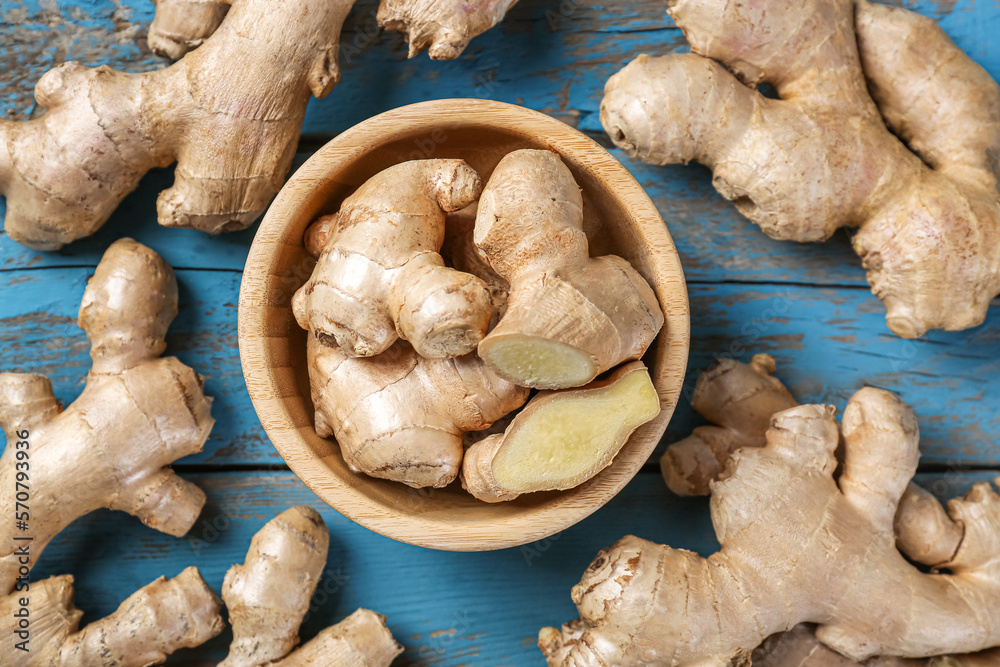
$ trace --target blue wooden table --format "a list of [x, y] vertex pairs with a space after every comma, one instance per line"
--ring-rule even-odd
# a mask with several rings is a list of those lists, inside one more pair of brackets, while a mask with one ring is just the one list
[[[188, 538], [175, 539], [146, 528], [125, 514], [101, 511], [77, 521], [48, 548], [34, 575], [73, 574], [84, 623], [112, 612], [127, 595], [162, 573], [171, 576], [195, 564], [218, 591], [227, 567], [243, 560], [252, 534], [279, 511], [304, 502], [320, 508], [332, 532], [329, 562], [303, 633], [305, 639], [362, 605], [384, 613], [397, 639], [407, 647], [400, 665], [543, 665], [535, 644], [538, 628], [576, 617], [568, 593], [598, 550], [628, 532], [707, 554], [717, 549], [705, 499], [678, 499], [665, 488], [653, 462], [609, 505], [571, 529], [535, 544], [493, 553], [442, 553], [404, 545], [365, 530], [328, 508], [290, 473], [262, 431], [245, 389], [237, 350], [236, 309], [241, 272], [254, 230], [219, 237], [162, 228], [155, 223], [155, 196], [172, 181], [171, 169], [151, 173], [98, 234], [55, 253], [33, 252], [0, 235], [0, 369], [42, 373], [52, 378], [57, 397], [68, 403], [81, 391], [90, 361], [88, 343], [74, 322], [86, 279], [111, 241], [128, 234], [158, 251], [178, 270], [181, 311], [168, 336], [168, 352], [203, 373], [217, 423], [203, 453], [179, 461], [175, 468], [208, 492], [208, 506]], [[1000, 475], [1000, 302], [979, 329], [904, 342], [886, 330], [882, 305], [870, 292], [845, 234], [824, 245], [785, 244], [768, 239], [712, 191], [709, 172], [699, 167], [651, 168], [614, 151], [656, 201], [682, 256], [691, 297], [692, 347], [686, 389], [718, 355], [744, 359], [762, 350], [777, 358], [780, 376], [801, 401], [844, 405], [851, 394], [866, 384], [895, 390], [917, 411], [922, 435], [922, 482], [943, 499], [965, 492], [972, 483]], [[605, 80], [638, 53], [683, 51], [685, 39], [664, 14], [661, 0], [522, 0], [502, 26], [478, 38], [458, 61], [439, 63], [422, 56], [407, 62], [401, 37], [374, 34], [375, 1], [361, 0], [344, 30], [343, 83], [326, 99], [309, 105], [299, 162], [332, 136], [376, 113], [429, 98], [476, 97], [516, 103], [552, 114], [607, 144], [597, 116]], [[53, 0], [1, 0], [0, 5], [0, 112], [24, 120], [35, 112], [31, 89], [43, 72], [66, 59], [142, 72], [167, 64], [149, 52], [144, 38], [154, 7], [146, 0]], [[894, 0], [939, 20], [960, 46], [1000, 80], [1000, 0]], [[228, 632], [201, 649], [177, 653], [169, 664], [209, 664], [224, 654]], [[683, 401], [663, 442], [685, 436], [700, 421]]]

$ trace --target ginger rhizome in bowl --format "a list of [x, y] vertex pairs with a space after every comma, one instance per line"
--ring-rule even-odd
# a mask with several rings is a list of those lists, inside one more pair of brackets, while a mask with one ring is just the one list
[[[308, 364], [317, 435], [335, 437], [351, 470], [417, 487], [444, 487], [456, 479], [463, 457], [463, 433], [486, 429], [527, 401], [528, 388], [575, 388], [622, 362], [640, 358], [662, 326], [663, 316], [652, 289], [624, 259], [612, 255], [590, 259], [580, 188], [557, 155], [545, 150], [518, 150], [501, 159], [484, 192], [479, 175], [463, 160], [435, 159], [402, 162], [375, 175], [344, 201], [338, 213], [322, 218], [306, 232], [306, 244], [320, 256], [310, 278], [291, 300], [297, 323], [308, 331]], [[473, 445], [476, 465], [465, 486], [480, 499], [497, 502], [531, 491], [565, 490], [586, 481], [608, 465], [634, 429], [659, 413], [659, 402], [642, 362], [635, 361], [607, 382], [568, 393], [551, 392], [537, 398], [512, 422], [509, 435], [492, 435], [488, 446]], [[486, 331], [494, 317], [493, 296], [485, 280], [447, 266], [439, 253], [446, 238], [446, 215], [471, 206], [481, 195], [469, 250], [482, 259], [482, 273], [493, 273], [509, 286], [506, 310], [490, 334]]]

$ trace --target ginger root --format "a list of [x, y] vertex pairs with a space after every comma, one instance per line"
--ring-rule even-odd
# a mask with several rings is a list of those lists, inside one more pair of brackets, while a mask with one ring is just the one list
[[[410, 59], [429, 47], [429, 57], [439, 60], [452, 60], [460, 55], [472, 39], [499, 23], [518, 0], [381, 0], [377, 15], [378, 24], [387, 30], [403, 34], [409, 45]], [[217, 29], [229, 8], [230, 0], [155, 0], [157, 11], [149, 32], [149, 47], [158, 54], [175, 59], [198, 46]]]
[[478, 353], [495, 373], [519, 385], [545, 389], [557, 389], [585, 385], [601, 373], [625, 361], [641, 358], [665, 321], [653, 290], [626, 260], [613, 255], [590, 259], [588, 240], [583, 230], [583, 198], [571, 172], [554, 153], [542, 150], [519, 150], [506, 155], [496, 167], [480, 199], [474, 235], [475, 243], [495, 271], [511, 285], [506, 311], [497, 326], [479, 344]]
[[3, 636], [13, 642], [24, 641], [25, 635], [18, 636], [18, 614], [27, 609], [31, 619], [30, 633], [26, 633], [25, 651], [6, 648], [4, 664], [10, 667], [91, 667], [95, 665], [114, 665], [118, 667], [141, 667], [162, 663], [168, 655], [182, 648], [196, 647], [221, 633], [225, 625], [220, 615], [221, 602], [194, 567], [190, 567], [171, 580], [162, 577], [142, 588], [126, 599], [112, 615], [89, 624], [81, 632], [77, 629], [82, 613], [73, 604], [73, 576], [64, 575], [30, 583], [30, 589], [0, 597], [0, 614]]
[[[691, 436], [669, 446], [660, 461], [664, 479], [671, 490], [681, 496], [709, 495], [712, 483], [723, 477], [729, 457], [739, 449], [763, 447], [766, 443], [766, 434], [773, 415], [799, 405], [789, 391], [773, 374], [777, 370], [774, 358], [767, 354], [756, 354], [748, 365], [731, 359], [721, 359], [698, 378], [692, 402], [694, 409], [710, 421], [711, 425], [696, 428]], [[895, 525], [897, 548], [914, 561], [934, 567], [948, 561], [957, 550], [962, 534], [961, 528], [952, 521], [935, 497], [911, 481], [900, 499]]]
[[818, 640], [854, 661], [878, 655], [917, 658], [949, 653], [968, 653], [1000, 645], [1000, 629], [985, 610], [1000, 608], [1000, 579], [996, 556], [1000, 534], [1000, 497], [990, 484], [978, 484], [962, 499], [949, 502], [948, 518], [964, 532], [955, 553], [941, 566], [951, 572], [924, 574], [905, 560], [896, 547], [893, 529], [899, 503], [917, 466], [919, 434], [913, 412], [890, 392], [868, 388], [854, 394], [843, 417], [844, 471], [834, 480], [839, 433], [832, 406], [799, 406], [774, 415], [764, 448], [741, 449], [730, 457], [725, 477], [712, 486], [711, 511], [721, 551], [707, 558], [628, 536], [598, 556], [572, 593], [582, 618], [563, 627], [542, 629], [538, 642], [550, 665], [668, 664], [677, 665], [713, 665], [744, 658], [766, 638], [803, 622], [816, 622]]
[[321, 437], [335, 436], [347, 464], [353, 471], [401, 482], [413, 487], [444, 487], [457, 478], [463, 457], [463, 433], [488, 428], [492, 423], [524, 404], [530, 392], [493, 374], [475, 354], [449, 359], [427, 359], [415, 353], [412, 347], [401, 340], [377, 357], [349, 358], [336, 348], [328, 347], [311, 337], [307, 341], [308, 362], [316, 432]]
[[774, 414], [799, 405], [781, 382], [772, 376], [776, 369], [775, 359], [768, 354], [757, 354], [748, 365], [724, 358], [699, 377], [692, 398], [692, 408], [713, 424], [696, 428], [691, 436], [669, 446], [660, 462], [664, 479], [671, 490], [682, 496], [710, 494], [709, 485], [723, 473], [729, 456], [739, 448], [764, 446], [766, 431]]
[[508, 10], [516, 4], [516, 0], [382, 0], [376, 16], [380, 26], [387, 30], [403, 34], [408, 42], [410, 59], [427, 48], [430, 58], [438, 60], [451, 60], [457, 58], [464, 50], [472, 39], [500, 22]]
[[219, 667], [293, 667], [313, 665], [355, 665], [359, 667], [387, 667], [403, 650], [395, 641], [385, 624], [385, 617], [361, 608], [339, 624], [326, 629], [299, 649], [298, 629], [306, 614], [327, 559], [329, 533], [320, 515], [310, 507], [298, 506], [287, 510], [270, 521], [254, 537], [244, 565], [233, 566], [226, 574], [222, 594], [230, 614], [234, 637], [229, 654]]
[[763, 644], [753, 651], [750, 663], [755, 667], [996, 667], [1000, 662], [1000, 648], [964, 655], [935, 656], [929, 659], [913, 659], [893, 657], [874, 657], [859, 663], [829, 649], [816, 638], [813, 626], [800, 624], [790, 630], [770, 637]]
[[231, 0], [154, 0], [156, 11], [148, 33], [147, 41], [150, 49], [156, 54], [176, 60], [180, 58], [189, 51], [199, 46], [218, 29], [230, 8]]
[[48, 110], [41, 118], [19, 123], [0, 119], [0, 194], [7, 196], [5, 231], [12, 239], [36, 249], [53, 250], [96, 231], [148, 170], [177, 162], [174, 185], [160, 194], [157, 204], [160, 225], [193, 228], [212, 233], [244, 229], [261, 214], [284, 181], [292, 161], [310, 93], [321, 98], [328, 94], [341, 77], [337, 64], [340, 28], [354, 0], [239, 0], [228, 13], [218, 30], [199, 48], [163, 71], [129, 75], [103, 66], [91, 70], [71, 61], [45, 73], [35, 88], [36, 101]]
[[[210, 413], [211, 399], [204, 396], [202, 377], [173, 357], [161, 358], [168, 326], [177, 313], [177, 284], [172, 270], [158, 254], [129, 238], [112, 243], [89, 281], [81, 304], [78, 323], [91, 341], [93, 366], [82, 394], [63, 412], [47, 379], [37, 375], [0, 373], [0, 426], [6, 434], [8, 444], [0, 460], [0, 512], [12, 518], [0, 525], [0, 595], [8, 594], [37, 561], [48, 542], [75, 519], [99, 508], [123, 510], [137, 517], [146, 525], [176, 537], [185, 534], [197, 518], [206, 499], [203, 491], [165, 467], [177, 459], [201, 451], [214, 423]], [[28, 533], [15, 531], [16, 491], [29, 487]], [[19, 563], [17, 536], [31, 534], [29, 564]]]
[[473, 275], [482, 280], [488, 288], [493, 308], [493, 317], [490, 323], [491, 330], [506, 312], [510, 287], [509, 283], [494, 271], [487, 260], [475, 245], [474, 236], [475, 223], [478, 207], [478, 202], [447, 216], [446, 222], [446, 232], [442, 255], [448, 265], [459, 271]]
[[[804, 4], [781, 1], [670, 0], [668, 10], [691, 44], [694, 53], [659, 57], [641, 56], [608, 81], [601, 107], [601, 121], [615, 143], [634, 157], [656, 164], [701, 162], [713, 170], [715, 188], [772, 238], [805, 242], [826, 240], [840, 227], [857, 228], [852, 244], [862, 259], [873, 293], [886, 304], [888, 327], [900, 336], [915, 339], [930, 329], [960, 330], [982, 324], [991, 299], [1000, 294], [1000, 165], [1000, 86], [957, 47], [934, 21], [911, 12], [858, 0], [807, 0]], [[780, 99], [768, 99], [752, 88], [761, 81], [774, 85]]]
[[479, 196], [482, 185], [477, 173], [462, 160], [439, 159], [404, 162], [378, 173], [344, 201], [338, 214], [319, 220], [316, 230], [307, 232], [306, 242], [311, 250], [323, 249], [310, 280], [293, 295], [293, 312], [300, 326], [325, 344], [338, 346], [347, 356], [372, 356], [384, 352], [400, 337], [409, 342], [421, 357], [441, 359], [472, 353], [486, 333], [493, 311], [489, 289], [481, 279], [445, 266], [439, 252], [444, 241], [446, 214], [466, 207]]
[[615, 370], [608, 379], [594, 382], [582, 388], [538, 393], [513, 420], [504, 433], [492, 435], [472, 445], [466, 452], [462, 467], [462, 485], [476, 498], [490, 503], [511, 500], [524, 493], [573, 488], [590, 479], [610, 464], [636, 428], [656, 417], [660, 410], [659, 398], [642, 362], [632, 362]]

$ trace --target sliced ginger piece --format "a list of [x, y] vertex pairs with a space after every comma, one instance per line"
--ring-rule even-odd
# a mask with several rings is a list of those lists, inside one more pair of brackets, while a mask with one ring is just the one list
[[470, 447], [466, 453], [462, 469], [462, 485], [478, 499], [488, 502], [511, 500], [524, 493], [572, 488], [590, 479], [609, 465], [635, 430], [660, 413], [659, 397], [642, 362], [632, 362], [616, 370], [611, 377], [579, 389], [543, 392], [536, 396], [514, 420], [504, 433], [492, 435]]
[[583, 229], [583, 197], [573, 175], [556, 154], [543, 150], [518, 150], [507, 155], [496, 167], [480, 199], [474, 234], [475, 244], [497, 274], [511, 284], [506, 311], [498, 324], [479, 344], [478, 353], [495, 373], [520, 385], [543, 389], [558, 389], [581, 386], [620, 363], [641, 358], [665, 322], [653, 289], [627, 261], [617, 256], [589, 257], [589, 241]]

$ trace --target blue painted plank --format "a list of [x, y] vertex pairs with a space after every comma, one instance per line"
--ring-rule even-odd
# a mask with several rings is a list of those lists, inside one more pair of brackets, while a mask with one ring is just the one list
[[[377, 0], [359, 0], [344, 29], [342, 52], [344, 83], [326, 100], [312, 103], [305, 127], [308, 133], [337, 133], [373, 114], [411, 102], [445, 97], [487, 97], [563, 114], [584, 129], [601, 130], [596, 112], [605, 80], [638, 53], [666, 53], [687, 49], [683, 37], [666, 15], [661, 0], [637, 3], [620, 0], [550, 2], [546, 0], [522, 0], [499, 27], [480, 36], [456, 62], [433, 62], [425, 56], [408, 62], [401, 36], [377, 34], [373, 26]], [[163, 66], [168, 61], [151, 55], [145, 43], [145, 30], [154, 10], [151, 0], [134, 0], [127, 7], [117, 0], [58, 0], [44, 4], [34, 0], [6, 0], [0, 16], [0, 59], [12, 73], [11, 86], [0, 95], [0, 103], [21, 117], [33, 110], [30, 95], [34, 82], [45, 70], [64, 59], [77, 59], [89, 64], [109, 64], [128, 71], [145, 71]], [[934, 17], [952, 36], [957, 43], [996, 77], [1000, 74], [1000, 47], [993, 38], [1000, 13], [996, 0], [897, 0], [893, 3]]]
[[689, 409], [689, 396], [700, 373], [719, 357], [732, 357], [747, 361], [754, 352], [769, 352], [777, 358], [778, 375], [801, 403], [830, 403], [842, 411], [851, 395], [864, 386], [877, 386], [897, 392], [917, 413], [921, 434], [922, 463], [935, 465], [1000, 464], [1000, 412], [997, 408], [1000, 385], [1000, 300], [995, 301], [984, 326], [962, 332], [934, 332], [917, 341], [902, 340], [884, 327], [884, 309], [876, 298], [863, 289], [817, 288], [783, 285], [746, 286], [748, 285], [689, 285], [692, 316], [692, 345], [682, 407], [672, 421], [663, 442], [672, 442], [688, 435], [696, 424], [704, 423]]
[[[358, 56], [346, 57], [344, 82], [325, 100], [312, 102], [305, 123], [306, 133], [339, 132], [375, 113], [423, 99], [473, 97], [516, 103], [554, 113], [582, 129], [601, 132], [598, 111], [606, 80], [640, 53], [663, 54], [690, 50], [682, 34], [665, 14], [665, 3], [660, 0], [642, 2], [565, 0], [559, 4], [547, 0], [522, 0], [499, 27], [480, 36], [456, 62], [434, 62], [425, 57], [401, 63], [407, 51], [397, 35], [367, 40], [362, 32], [345, 33], [343, 53], [354, 54], [351, 44], [367, 45]], [[935, 2], [905, 0], [895, 3], [938, 19], [959, 46], [1000, 79], [1000, 46], [994, 38], [1000, 21], [1000, 5], [996, 1], [946, 0]], [[358, 2], [354, 20], [361, 26], [369, 24], [376, 2]]]
[[[187, 566], [196, 564], [218, 592], [226, 569], [244, 560], [251, 536], [268, 520], [291, 505], [311, 504], [320, 510], [331, 531], [330, 556], [302, 634], [305, 640], [362, 605], [387, 615], [393, 634], [408, 650], [395, 664], [449, 667], [464, 665], [544, 665], [535, 643], [538, 629], [577, 617], [569, 592], [599, 551], [627, 533], [708, 555], [718, 548], [711, 526], [707, 499], [680, 499], [669, 492], [658, 475], [642, 473], [609, 504], [579, 524], [548, 539], [518, 548], [486, 553], [442, 553], [397, 543], [358, 526], [325, 506], [291, 474], [199, 474], [186, 476], [205, 488], [209, 499], [205, 512], [188, 537], [176, 539], [149, 530], [127, 515], [102, 511], [80, 519], [55, 539], [32, 574], [37, 578], [71, 572], [76, 578], [76, 605], [85, 611], [84, 624], [112, 612], [127, 595], [160, 573], [174, 576]], [[974, 483], [994, 479], [1000, 471], [987, 473], [922, 476], [917, 480], [945, 499], [962, 494]], [[180, 652], [169, 664], [201, 664], [221, 658], [230, 638], [228, 631], [202, 649]]]
[[[692, 284], [690, 290], [692, 309], [692, 354], [685, 387], [692, 390], [698, 375], [718, 355], [745, 359], [755, 352], [770, 352], [778, 358], [780, 376], [802, 402], [829, 402], [842, 409], [850, 395], [867, 383], [897, 391], [920, 416], [925, 462], [941, 465], [1000, 465], [1000, 416], [995, 398], [1000, 392], [1000, 308], [993, 308], [986, 325], [963, 333], [935, 332], [920, 341], [905, 341], [890, 334], [884, 326], [882, 305], [864, 289], [767, 285], [761, 286]], [[206, 376], [206, 392], [215, 398], [213, 413], [218, 421], [204, 453], [185, 459], [184, 463], [253, 464], [281, 462], [259, 425], [245, 388], [238, 357], [236, 315], [240, 274], [233, 272], [179, 270], [181, 313], [169, 332], [168, 351]], [[57, 396], [67, 403], [81, 391], [90, 360], [88, 343], [74, 322], [89, 268], [0, 272], [0, 365], [1, 369], [40, 373], [51, 376]], [[667, 431], [666, 443], [686, 436], [698, 421], [685, 397]]]

